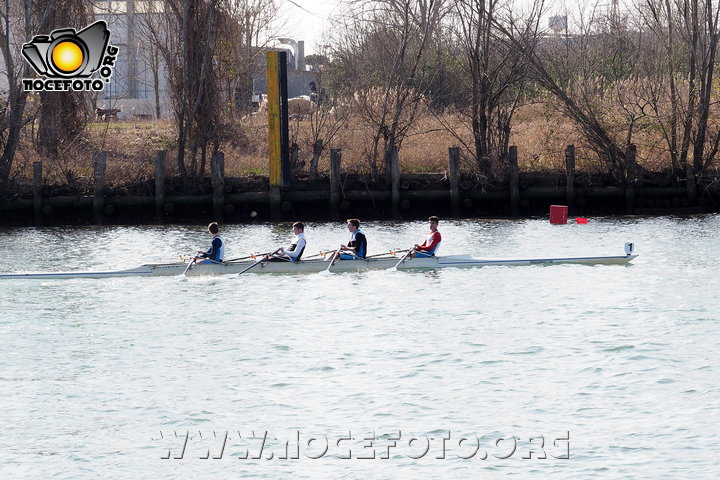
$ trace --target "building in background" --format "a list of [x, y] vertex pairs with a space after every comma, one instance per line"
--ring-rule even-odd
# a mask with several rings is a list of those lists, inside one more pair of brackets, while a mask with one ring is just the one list
[[171, 114], [171, 106], [167, 88], [167, 72], [160, 54], [148, 39], [144, 29], [145, 17], [163, 12], [164, 4], [163, 0], [96, 0], [93, 4], [95, 19], [106, 21], [111, 34], [110, 43], [118, 47], [119, 52], [113, 77], [97, 100], [97, 107], [102, 108], [117, 108], [121, 110], [117, 117], [131, 119], [168, 118]]
[[[278, 51], [287, 53], [287, 69], [288, 97], [292, 98], [303, 95], [310, 96], [312, 92], [312, 83], [318, 83], [318, 73], [313, 71], [306, 70], [303, 48], [303, 41], [296, 42], [288, 39], [279, 39], [283, 43], [294, 45], [294, 51], [284, 48], [268, 48], [267, 51]], [[258, 55], [256, 63], [255, 71], [253, 75], [253, 89], [254, 93], [261, 94], [267, 93], [266, 70], [266, 55]]]
[[[94, 20], [105, 20], [110, 31], [110, 43], [119, 49], [112, 78], [95, 100], [96, 107], [102, 109], [121, 109], [117, 116], [121, 119], [142, 119], [171, 118], [173, 114], [171, 98], [168, 91], [167, 69], [160, 53], [150, 40], [145, 26], [149, 15], [161, 15], [165, 4], [164, 0], [96, 0], [92, 3]], [[263, 49], [288, 52], [288, 96], [312, 95], [312, 84], [317, 84], [317, 72], [306, 71], [304, 51], [304, 42], [282, 37], [278, 42], [292, 48], [269, 48]], [[262, 51], [256, 57], [252, 78], [252, 93], [259, 95], [267, 92], [266, 77], [266, 57]], [[7, 90], [7, 78], [0, 73], [0, 93]], [[0, 58], [0, 72], [4, 70], [4, 59]], [[79, 25], [72, 27], [81, 28], [85, 26]], [[239, 98], [238, 92], [233, 93]]]
[[[126, 119], [168, 117], [172, 115], [170, 98], [168, 93], [167, 74], [164, 62], [144, 33], [145, 16], [157, 14], [162, 12], [164, 2], [160, 0], [97, 0], [94, 4], [95, 19], [107, 21], [111, 34], [111, 43], [119, 47], [117, 65], [111, 82], [98, 99], [98, 108], [118, 108], [122, 110], [117, 117]], [[305, 70], [304, 42], [282, 37], [278, 42], [292, 48], [268, 48], [264, 50], [287, 51], [288, 65], [288, 97], [312, 94], [312, 82], [317, 83], [317, 73]], [[253, 77], [253, 93], [258, 95], [267, 93], [266, 74], [266, 55], [256, 55]]]

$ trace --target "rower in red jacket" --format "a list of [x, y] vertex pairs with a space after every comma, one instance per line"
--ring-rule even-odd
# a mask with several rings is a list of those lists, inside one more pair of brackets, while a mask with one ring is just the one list
[[434, 256], [442, 240], [441, 234], [438, 229], [439, 220], [437, 216], [432, 216], [428, 218], [430, 231], [424, 243], [420, 245], [416, 244], [414, 248], [415, 252], [413, 254], [414, 257], [430, 257]]

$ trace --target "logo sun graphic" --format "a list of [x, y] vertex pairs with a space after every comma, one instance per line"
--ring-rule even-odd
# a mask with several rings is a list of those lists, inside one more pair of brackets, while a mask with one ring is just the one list
[[55, 46], [52, 53], [52, 61], [55, 67], [64, 72], [69, 73], [74, 72], [82, 66], [83, 60], [83, 53], [80, 47], [75, 42], [69, 41], [64, 41]]

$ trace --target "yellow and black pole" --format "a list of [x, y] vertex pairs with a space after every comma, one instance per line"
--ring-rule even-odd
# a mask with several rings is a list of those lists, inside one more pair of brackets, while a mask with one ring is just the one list
[[266, 53], [267, 59], [267, 100], [268, 122], [270, 199], [271, 217], [280, 217], [281, 196], [280, 188], [290, 184], [291, 176], [289, 161], [289, 132], [287, 90], [287, 52], [270, 51]]
[[280, 94], [281, 104], [280, 114], [281, 134], [281, 156], [282, 186], [289, 186], [292, 180], [290, 164], [289, 147], [289, 123], [288, 100], [288, 95], [287, 52], [279, 52], [278, 57]]

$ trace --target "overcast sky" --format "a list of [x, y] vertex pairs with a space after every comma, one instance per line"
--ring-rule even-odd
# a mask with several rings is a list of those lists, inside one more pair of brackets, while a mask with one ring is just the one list
[[305, 40], [305, 54], [322, 53], [322, 34], [330, 26], [329, 19], [339, 9], [337, 0], [280, 0], [280, 18], [284, 23], [283, 34], [297, 41]]

